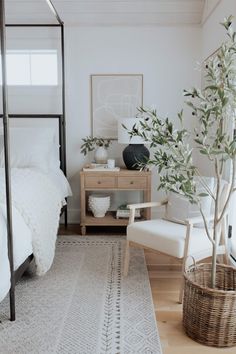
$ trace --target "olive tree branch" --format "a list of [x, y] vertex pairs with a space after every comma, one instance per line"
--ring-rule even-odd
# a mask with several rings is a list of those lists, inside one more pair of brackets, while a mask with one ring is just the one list
[[200, 212], [203, 219], [204, 225], [206, 232], [208, 238], [212, 244], [213, 245], [215, 245], [215, 243], [211, 236], [210, 235], [208, 224], [205, 216], [202, 210], [201, 205], [200, 207]]

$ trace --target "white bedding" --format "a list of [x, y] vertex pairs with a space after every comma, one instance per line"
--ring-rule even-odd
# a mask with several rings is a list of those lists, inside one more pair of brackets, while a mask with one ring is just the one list
[[[44, 274], [50, 267], [53, 261], [57, 231], [59, 222], [60, 210], [65, 198], [72, 193], [68, 183], [64, 175], [61, 170], [51, 172], [46, 174], [34, 169], [12, 168], [12, 175], [13, 229], [14, 249], [14, 267], [16, 270], [30, 254], [34, 254], [36, 266], [36, 273], [40, 275]], [[5, 208], [5, 194], [4, 171], [0, 168], [0, 302], [6, 295], [10, 286], [10, 275], [7, 248], [6, 213]]]

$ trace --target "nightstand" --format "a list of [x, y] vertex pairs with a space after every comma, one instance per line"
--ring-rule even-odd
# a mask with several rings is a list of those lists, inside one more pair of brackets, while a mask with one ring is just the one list
[[[82, 235], [86, 235], [86, 226], [126, 226], [128, 223], [128, 219], [116, 219], [115, 212], [109, 211], [106, 214], [104, 218], [95, 218], [87, 208], [87, 198], [89, 193], [95, 191], [103, 192], [112, 191], [143, 191], [143, 202], [147, 202], [151, 201], [151, 171], [142, 171], [122, 169], [119, 171], [107, 171], [103, 172], [95, 171], [80, 171], [80, 222]], [[142, 214], [142, 219], [150, 219], [150, 209], [146, 209]]]

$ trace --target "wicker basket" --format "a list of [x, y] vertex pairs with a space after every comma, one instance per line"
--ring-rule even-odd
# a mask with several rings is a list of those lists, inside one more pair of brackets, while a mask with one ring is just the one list
[[236, 271], [233, 267], [222, 265], [217, 265], [216, 282], [216, 289], [210, 289], [211, 268], [211, 264], [200, 264], [192, 266], [186, 271], [184, 276], [185, 280], [183, 310], [183, 325], [187, 335], [196, 341], [205, 345], [217, 347], [231, 347], [236, 345]]

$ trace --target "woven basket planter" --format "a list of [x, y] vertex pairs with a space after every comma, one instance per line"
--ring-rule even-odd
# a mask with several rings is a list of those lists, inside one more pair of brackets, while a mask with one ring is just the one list
[[217, 265], [216, 282], [216, 289], [210, 289], [211, 269], [211, 264], [200, 264], [192, 266], [186, 271], [184, 276], [185, 282], [184, 291], [183, 314], [183, 324], [186, 334], [193, 339], [198, 342], [205, 345], [217, 347], [231, 347], [236, 345], [236, 269], [232, 267], [223, 265]]

